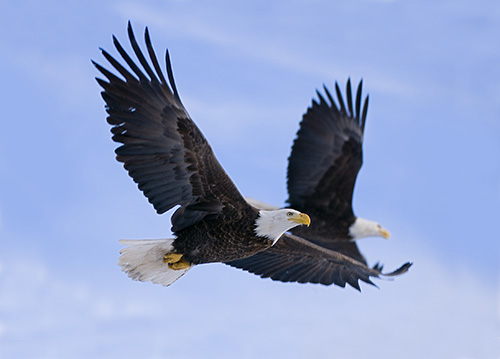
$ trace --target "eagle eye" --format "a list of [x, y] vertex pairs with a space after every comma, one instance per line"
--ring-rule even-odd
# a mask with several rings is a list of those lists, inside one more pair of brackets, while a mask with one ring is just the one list
[[293, 215], [293, 212], [287, 212], [287, 216], [290, 217], [294, 216]]

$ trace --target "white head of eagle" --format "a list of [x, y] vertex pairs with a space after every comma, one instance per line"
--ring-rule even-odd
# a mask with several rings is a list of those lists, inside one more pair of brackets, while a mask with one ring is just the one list
[[284, 208], [286, 209], [270, 210], [260, 210], [258, 218], [256, 220], [255, 233], [259, 236], [268, 238], [272, 240], [274, 245], [279, 238], [287, 231], [299, 225], [305, 225], [309, 226], [311, 221], [308, 215], [292, 209]]
[[353, 241], [363, 238], [368, 237], [375, 236], [382, 237], [389, 240], [390, 233], [378, 223], [373, 221], [358, 217], [353, 224], [349, 227], [349, 234], [352, 238]]

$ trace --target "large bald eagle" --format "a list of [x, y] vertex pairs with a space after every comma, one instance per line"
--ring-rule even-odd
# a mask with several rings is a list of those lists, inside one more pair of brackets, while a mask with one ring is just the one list
[[[227, 263], [233, 266], [247, 270], [261, 276], [284, 282], [318, 283], [329, 285], [333, 283], [342, 287], [347, 283], [359, 290], [359, 280], [373, 284], [369, 277], [394, 276], [406, 272], [412, 264], [407, 263], [391, 273], [383, 274], [381, 266], [377, 264], [372, 268], [368, 267], [366, 260], [360, 252], [356, 243], [358, 239], [370, 236], [389, 238], [389, 232], [376, 222], [357, 217], [353, 213], [352, 200], [355, 182], [363, 161], [362, 144], [368, 106], [368, 95], [362, 104], [362, 82], [359, 83], [354, 104], [350, 79], [346, 86], [347, 106], [337, 83], [335, 84], [338, 106], [326, 86], [324, 88], [328, 101], [317, 91], [319, 102], [315, 100], [304, 115], [289, 158], [287, 181], [289, 197], [287, 201], [290, 206], [310, 215], [312, 223], [306, 232], [301, 228], [295, 228], [290, 231], [294, 234], [284, 234], [274, 247], [253, 256]], [[276, 208], [255, 200], [248, 199], [255, 207], [271, 209]]]
[[194, 265], [212, 262], [227, 262], [250, 256], [271, 247], [283, 233], [298, 225], [309, 225], [310, 220], [307, 215], [293, 209], [259, 210], [247, 203], [217, 160], [208, 142], [188, 114], [181, 101], [174, 80], [168, 50], [166, 54], [167, 83], [152, 46], [147, 27], [145, 31], [145, 42], [150, 62], [146, 59], [137, 42], [129, 21], [128, 32], [131, 45], [140, 65], [133, 61], [113, 35], [113, 42], [118, 52], [131, 70], [128, 70], [107, 52], [102, 49], [102, 54], [121, 77], [117, 76], [97, 63], [92, 62], [108, 81], [97, 78], [106, 107], [113, 140], [122, 144], [116, 151], [117, 157], [159, 214], [179, 205], [171, 220], [175, 239], [121, 241], [128, 246], [122, 250], [119, 264], [132, 279], [170, 285]]

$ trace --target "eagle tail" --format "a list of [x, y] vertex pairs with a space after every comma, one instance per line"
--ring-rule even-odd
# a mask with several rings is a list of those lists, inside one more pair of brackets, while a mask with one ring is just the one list
[[121, 268], [131, 279], [145, 282], [150, 281], [155, 284], [159, 284], [165, 286], [169, 286], [187, 272], [192, 266], [180, 269], [172, 269], [169, 264], [165, 263], [164, 259], [166, 255], [172, 253], [173, 249], [173, 239], [158, 239], [156, 240], [119, 240], [120, 243], [127, 246], [120, 251], [121, 256], [119, 258], [118, 264]]

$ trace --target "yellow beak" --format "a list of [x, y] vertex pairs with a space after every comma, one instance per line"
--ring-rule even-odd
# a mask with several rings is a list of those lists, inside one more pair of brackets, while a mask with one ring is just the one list
[[381, 228], [379, 231], [380, 234], [383, 238], [388, 239], [390, 238], [390, 233], [385, 229]]
[[307, 225], [309, 228], [309, 226], [311, 222], [310, 218], [307, 214], [303, 213], [299, 213], [301, 214], [295, 215], [292, 217], [288, 218], [288, 220], [303, 225]]

